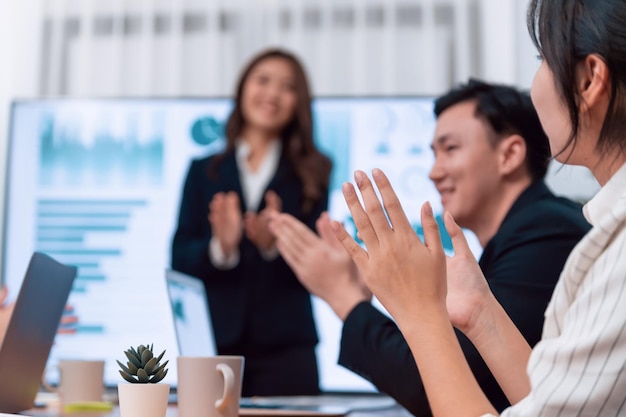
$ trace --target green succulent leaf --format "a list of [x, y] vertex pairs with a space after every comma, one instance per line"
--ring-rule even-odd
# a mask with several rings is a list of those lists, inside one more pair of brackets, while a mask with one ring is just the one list
[[122, 371], [119, 371], [121, 376], [127, 381], [131, 383], [135, 383], [140, 382], [131, 376], [127, 374]]
[[169, 360], [165, 362], [152, 372], [155, 374], [165, 369], [166, 366], [169, 362]]
[[140, 355], [135, 348], [131, 346], [128, 352], [132, 354], [133, 356], [139, 360], [141, 356]]
[[[116, 361], [120, 367], [121, 369], [122, 367], [123, 372], [130, 375], [134, 374], [136, 371], [134, 372], [126, 366], [122, 364], [119, 360], [116, 360]], [[122, 372], [121, 370], [120, 372]]]
[[148, 361], [153, 358], [153, 352], [147, 349], [144, 349], [142, 353], [141, 354], [141, 362], [144, 368], [145, 367], [145, 363], [146, 365]]
[[153, 348], [153, 344], [141, 345], [135, 347], [131, 346], [128, 350], [124, 351], [125, 356], [127, 357], [128, 361], [125, 366], [121, 361], [116, 361], [121, 369], [119, 372], [123, 379], [132, 383], [156, 383], [160, 381], [166, 376], [168, 371], [166, 367], [169, 361], [165, 361], [162, 365], [160, 362], [166, 353], [165, 349], [158, 357], [154, 357]]
[[157, 363], [160, 362], [164, 355], [166, 351], [165, 349], [157, 358]]
[[137, 377], [140, 383], [146, 383], [149, 381], [149, 377], [147, 373], [142, 369], [139, 369], [137, 373]]
[[163, 370], [163, 369], [157, 373], [153, 376], [152, 377], [149, 382], [152, 383], [156, 383], [161, 381], [167, 374], [168, 370], [167, 369]]
[[157, 364], [157, 359], [153, 357], [152, 359], [151, 359], [145, 364], [144, 369], [148, 374], [152, 374]]
[[131, 372], [134, 376], [139, 368], [132, 363], [131, 362], [127, 362], [127, 365], [129, 369]]
[[125, 353], [130, 362], [131, 363], [137, 367], [140, 368], [142, 365], [141, 361], [137, 358], [131, 353], [127, 351], [125, 351]]

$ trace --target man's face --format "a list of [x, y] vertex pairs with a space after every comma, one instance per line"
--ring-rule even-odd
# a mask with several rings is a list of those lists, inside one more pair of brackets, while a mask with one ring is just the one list
[[441, 113], [437, 121], [432, 147], [435, 157], [435, 162], [430, 173], [430, 177], [441, 196], [441, 201], [445, 210], [449, 212], [461, 226], [471, 228], [485, 214], [480, 212], [488, 206], [487, 201], [497, 196], [497, 189], [501, 178], [498, 169], [498, 149], [489, 140], [495, 135], [486, 121], [475, 116], [476, 101], [470, 100], [452, 106]]

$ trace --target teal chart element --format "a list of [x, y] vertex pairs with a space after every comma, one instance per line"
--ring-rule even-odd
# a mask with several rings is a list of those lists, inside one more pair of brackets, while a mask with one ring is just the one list
[[209, 145], [221, 139], [224, 134], [224, 128], [225, 122], [216, 120], [214, 117], [208, 116], [199, 119], [194, 122], [191, 128], [191, 136], [194, 142], [200, 145]]

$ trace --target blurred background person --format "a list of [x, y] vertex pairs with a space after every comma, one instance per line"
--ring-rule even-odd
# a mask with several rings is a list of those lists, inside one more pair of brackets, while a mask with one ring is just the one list
[[268, 50], [258, 55], [244, 68], [235, 92], [235, 104], [226, 126], [227, 145], [224, 152], [191, 162], [185, 183], [180, 206], [178, 225], [172, 244], [172, 267], [177, 270], [201, 278], [206, 286], [219, 355], [245, 355], [243, 396], [318, 394], [318, 371], [315, 353], [317, 337], [309, 293], [299, 282], [277, 252], [274, 238], [268, 230], [268, 213], [273, 210], [288, 213], [311, 226], [328, 204], [328, 188], [331, 163], [314, 145], [310, 90], [303, 67], [294, 55], [283, 50]]

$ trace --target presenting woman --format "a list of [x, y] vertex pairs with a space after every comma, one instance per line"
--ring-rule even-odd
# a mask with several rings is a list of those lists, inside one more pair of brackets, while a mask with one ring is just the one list
[[311, 395], [319, 392], [315, 349], [317, 338], [309, 293], [302, 286], [277, 252], [274, 238], [267, 228], [269, 212], [276, 211], [290, 213], [312, 227], [319, 216], [327, 207], [331, 162], [315, 148], [314, 142], [310, 92], [303, 67], [293, 55], [281, 50], [268, 50], [257, 56], [245, 67], [237, 86], [234, 107], [226, 125], [226, 149], [221, 153], [192, 161], [185, 183], [180, 207], [178, 225], [172, 244], [172, 268], [200, 278], [205, 282], [219, 355], [245, 355], [243, 396], [262, 395]]

